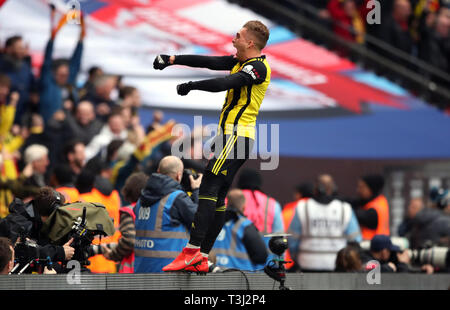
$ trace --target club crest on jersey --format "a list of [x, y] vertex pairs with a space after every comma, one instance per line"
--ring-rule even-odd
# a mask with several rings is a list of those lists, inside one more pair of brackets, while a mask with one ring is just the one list
[[256, 70], [254, 69], [252, 65], [247, 65], [243, 67], [242, 71], [247, 73], [252, 76], [252, 77], [255, 81], [257, 78], [256, 74], [255, 73]]

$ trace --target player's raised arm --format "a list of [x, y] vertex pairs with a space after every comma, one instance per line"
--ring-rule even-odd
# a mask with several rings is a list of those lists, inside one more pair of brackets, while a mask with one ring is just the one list
[[266, 67], [261, 62], [255, 61], [244, 66], [241, 71], [224, 77], [210, 79], [185, 83], [177, 85], [177, 93], [183, 96], [188, 94], [192, 90], [199, 90], [211, 92], [218, 92], [233, 89], [237, 89], [249, 85], [262, 83], [266, 79], [267, 71]]
[[213, 56], [191, 55], [173, 55], [171, 56], [162, 54], [157, 56], [156, 57], [153, 64], [155, 70], [162, 70], [168, 66], [173, 65], [182, 65], [191, 67], [204, 68], [215, 70], [231, 70], [238, 61], [235, 57], [231, 56]]

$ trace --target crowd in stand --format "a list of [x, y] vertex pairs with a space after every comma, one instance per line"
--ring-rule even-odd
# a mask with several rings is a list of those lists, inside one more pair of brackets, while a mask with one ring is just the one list
[[[135, 87], [123, 84], [120, 77], [105, 74], [103, 68], [92, 67], [82, 88], [77, 86], [85, 34], [85, 24], [81, 23], [80, 38], [70, 59], [53, 59], [53, 45], [59, 29], [53, 29], [45, 50], [44, 60], [39, 77], [33, 74], [29, 55], [21, 36], [7, 38], [0, 55], [0, 218], [6, 218], [17, 198], [26, 203], [43, 194], [41, 189], [51, 187], [63, 194], [66, 203], [81, 201], [102, 203], [106, 208], [118, 232], [103, 242], [103, 254], [91, 257], [91, 272], [106, 273], [118, 272], [116, 263], [122, 262], [122, 270], [130, 270], [122, 260], [133, 253], [135, 240], [134, 214], [121, 208], [136, 203], [157, 179], [183, 184], [183, 188], [193, 198], [182, 203], [193, 210], [178, 210], [178, 222], [189, 228], [195, 209], [195, 189], [200, 185], [191, 178], [183, 183], [183, 167], [196, 174], [202, 172], [202, 161], [184, 160], [174, 175], [162, 159], [171, 154], [174, 121], [162, 122], [162, 111], [156, 111], [150, 127], [144, 128], [139, 118], [138, 110], [141, 104], [139, 92]], [[284, 232], [290, 233], [288, 257], [293, 262], [287, 265], [290, 271], [365, 271], [371, 258], [384, 262], [383, 270], [393, 272], [405, 269], [409, 258], [394, 247], [390, 240], [388, 200], [382, 195], [383, 181], [379, 176], [364, 176], [358, 184], [358, 199], [350, 201], [338, 196], [337, 187], [330, 175], [320, 175], [317, 180], [299, 186], [294, 201], [283, 207], [268, 193], [262, 192], [262, 179], [256, 171], [243, 170], [238, 177], [238, 191], [230, 191], [228, 220], [232, 228], [243, 217], [248, 220], [239, 240], [253, 265], [261, 267], [272, 258], [267, 247], [267, 240], [255, 233], [266, 234]], [[414, 201], [401, 233], [419, 243], [425, 230], [429, 234], [425, 238], [443, 246], [449, 246], [448, 221], [449, 206], [434, 208], [430, 214], [421, 201]], [[445, 6], [432, 12], [429, 6], [418, 19], [434, 31], [431, 40], [442, 35], [443, 23], [449, 21]], [[357, 8], [354, 0], [332, 1], [324, 2], [328, 11], [321, 14], [324, 18], [348, 18]], [[383, 30], [392, 35], [399, 33], [403, 37], [409, 36], [411, 29], [394, 15], [391, 23], [386, 22], [382, 27], [392, 27], [396, 30]], [[352, 33], [345, 29], [335, 30], [342, 36], [358, 42], [363, 42], [364, 23], [351, 21], [346, 23], [361, 30]], [[393, 44], [404, 44], [401, 48], [410, 48], [418, 42], [416, 37], [410, 39], [393, 38]], [[424, 213], [441, 223], [442, 230], [435, 232], [436, 222], [423, 223]], [[405, 0], [396, 0], [393, 13], [411, 4]], [[373, 241], [366, 253], [358, 245], [363, 239]], [[390, 252], [397, 252], [397, 265], [388, 264]], [[439, 42], [435, 49], [425, 47], [426, 51], [442, 52]], [[434, 272], [433, 266], [422, 266], [426, 272]], [[434, 61], [441, 61], [437, 55], [428, 56]], [[223, 262], [218, 251], [216, 264]], [[443, 58], [450, 56], [449, 52], [441, 54]]]
[[[329, 0], [315, 1], [302, 1], [317, 9], [318, 14], [314, 16], [341, 37], [347, 40], [361, 44], [366, 43], [366, 34], [406, 53], [417, 57], [445, 72], [450, 72], [450, 2], [445, 0], [398, 0], [378, 1], [379, 7], [369, 0]], [[386, 51], [369, 40], [368, 47], [386, 55]]]
[[[379, 74], [399, 83], [414, 93], [420, 95], [407, 76], [391, 70], [391, 66], [383, 65], [386, 60], [390, 61], [419, 74], [444, 88], [450, 88], [448, 73], [450, 69], [450, 1], [446, 0], [306, 0], [283, 0], [275, 2], [303, 16], [309, 23], [297, 30], [301, 32], [302, 37], [333, 50], [339, 54], [363, 65]], [[337, 38], [342, 38], [340, 42], [333, 39], [326, 39], [309, 24], [311, 21], [335, 33]], [[435, 95], [430, 100], [444, 110], [449, 111], [448, 100], [444, 99], [439, 95]], [[368, 57], [366, 50], [386, 59], [380, 62]], [[269, 17], [273, 16], [279, 23], [283, 24], [283, 17], [277, 17], [269, 9], [265, 14]], [[345, 42], [361, 47], [362, 53], [356, 52], [348, 47]], [[237, 1], [245, 6], [245, 1]], [[257, 9], [257, 5], [252, 8]], [[424, 62], [419, 64], [419, 60]]]

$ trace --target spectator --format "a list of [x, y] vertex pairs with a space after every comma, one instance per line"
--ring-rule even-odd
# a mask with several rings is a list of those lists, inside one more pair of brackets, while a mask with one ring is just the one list
[[419, 43], [419, 57], [428, 63], [440, 69], [444, 72], [450, 72], [450, 8], [443, 7], [438, 12], [434, 22], [430, 27], [423, 27], [425, 28], [422, 32], [421, 40]]
[[3, 149], [0, 155], [0, 199], [0, 218], [6, 217], [9, 213], [9, 209], [8, 207], [15, 197], [21, 199], [26, 202], [30, 201], [34, 196], [38, 194], [40, 187], [33, 185], [33, 182], [29, 182], [29, 178], [31, 178], [33, 174], [33, 170], [31, 162], [25, 167], [20, 175], [14, 158], [7, 150]]
[[96, 119], [96, 116], [93, 104], [88, 101], [81, 101], [76, 107], [74, 116], [70, 113], [66, 113], [65, 121], [63, 126], [66, 138], [64, 138], [69, 140], [75, 138], [79, 139], [87, 145], [91, 142], [94, 137], [99, 133], [102, 128], [103, 124], [100, 120]]
[[358, 223], [350, 205], [347, 203], [336, 199], [336, 186], [331, 176], [327, 175], [320, 175], [317, 180], [315, 185], [313, 197], [307, 200], [303, 200], [298, 203], [294, 217], [287, 232], [294, 234], [290, 238], [289, 249], [292, 256], [303, 271], [331, 271], [335, 269], [336, 256], [338, 251], [346, 246], [347, 241], [354, 241], [359, 242], [362, 240]]
[[9, 212], [8, 207], [13, 199], [13, 193], [11, 183], [15, 182], [18, 177], [18, 172], [14, 161], [11, 155], [2, 147], [0, 154], [0, 219], [8, 215]]
[[330, 0], [327, 7], [330, 14], [334, 22], [334, 27], [333, 27], [335, 34], [344, 39], [349, 41], [354, 42], [361, 44], [364, 43], [365, 28], [365, 24], [356, 5], [355, 0]]
[[284, 232], [284, 227], [281, 215], [281, 206], [276, 200], [261, 191], [262, 183], [262, 179], [260, 175], [256, 170], [250, 169], [243, 169], [239, 176], [237, 187], [243, 191], [246, 199], [246, 204], [244, 210], [244, 215], [254, 223], [254, 224], [261, 233], [266, 234], [280, 232]]
[[141, 144], [145, 138], [145, 129], [141, 124], [140, 119], [138, 115], [133, 115], [131, 107], [123, 107], [119, 110], [124, 120], [125, 126], [128, 132], [128, 140], [131, 145], [137, 146]]
[[22, 117], [26, 109], [26, 104], [29, 99], [29, 94], [31, 89], [34, 88], [35, 80], [34, 76], [32, 72], [30, 57], [28, 55], [28, 50], [23, 41], [22, 36], [12, 36], [6, 40], [4, 54], [0, 55], [0, 72], [5, 74], [11, 79], [11, 88], [19, 93], [19, 99], [17, 103], [17, 109], [14, 123], [18, 124], [22, 121]]
[[367, 175], [358, 180], [357, 188], [358, 198], [354, 203], [355, 213], [358, 219], [359, 224], [361, 227], [363, 239], [370, 240], [377, 234], [383, 234], [388, 235], [390, 234], [389, 223], [389, 206], [386, 197], [381, 193], [384, 185], [384, 178], [379, 175]]
[[442, 246], [449, 246], [450, 234], [450, 216], [445, 214], [443, 210], [433, 207], [429, 208], [425, 207], [422, 198], [413, 198], [408, 206], [407, 217], [401, 226], [401, 235], [408, 237], [411, 249], [416, 249], [431, 245]]
[[85, 96], [89, 93], [92, 93], [94, 90], [94, 83], [100, 76], [104, 75], [104, 73], [103, 69], [97, 66], [93, 66], [89, 68], [88, 73], [88, 78], [79, 92], [78, 95], [79, 98], [83, 98]]
[[[114, 172], [111, 179], [116, 189], [120, 190], [123, 186], [127, 178], [136, 170], [144, 171], [147, 175], [151, 175], [151, 173], [147, 173], [145, 167], [150, 166], [146, 163], [150, 163], [151, 167], [159, 164], [161, 158], [166, 156], [159, 156], [164, 153], [156, 150], [160, 150], [162, 145], [167, 144], [168, 140], [172, 139], [172, 129], [174, 128], [175, 122], [171, 120], [157, 129], [151, 131], [137, 147], [133, 146], [134, 152], [130, 155], [129, 148], [129, 143], [123, 143], [117, 150], [117, 156], [114, 155], [107, 155], [107, 158], [118, 158], [112, 163]], [[108, 147], [108, 154], [112, 148]], [[190, 166], [183, 165], [186, 168], [190, 168]], [[189, 186], [190, 188], [190, 181], [188, 178]], [[166, 155], [170, 154], [170, 149], [169, 151]], [[157, 172], [157, 166], [154, 171]]]
[[40, 187], [44, 187], [47, 183], [46, 178], [47, 168], [49, 164], [48, 154], [48, 150], [45, 146], [37, 144], [33, 144], [26, 149], [24, 153], [24, 160], [26, 165], [30, 165], [32, 169], [32, 174], [25, 182], [26, 185], [30, 185]]
[[33, 115], [39, 115], [40, 92], [37, 86], [36, 86], [29, 90], [29, 97], [28, 101], [25, 102], [25, 109], [21, 117], [20, 118], [20, 124], [23, 128], [24, 125], [25, 127], [30, 125], [31, 119]]
[[424, 202], [422, 198], [423, 197], [414, 197], [416, 198], [411, 198], [407, 208], [405, 217], [401, 224], [399, 225], [398, 230], [398, 235], [401, 237], [409, 237], [412, 227], [412, 221], [415, 216], [424, 206]]
[[85, 34], [84, 23], [82, 21], [81, 28], [80, 37], [73, 54], [69, 61], [63, 60], [52, 61], [54, 41], [57, 33], [52, 29], [51, 37], [46, 46], [44, 58], [44, 62], [42, 66], [39, 84], [40, 88], [40, 113], [43, 117], [46, 123], [52, 118], [54, 113], [62, 108], [65, 101], [69, 99], [73, 103], [78, 101], [78, 96], [76, 92], [76, 79], [80, 68], [83, 49], [83, 42]]
[[121, 98], [120, 106], [124, 107], [128, 107], [132, 108], [133, 113], [136, 113], [136, 109], [140, 107], [141, 105], [141, 97], [139, 91], [136, 87], [128, 86], [124, 86], [124, 87], [120, 89], [119, 96], [120, 100]]
[[56, 159], [56, 155], [54, 151], [58, 148], [52, 143], [54, 142], [53, 137], [54, 137], [50, 131], [45, 129], [45, 125], [42, 116], [38, 114], [33, 114], [30, 119], [30, 123], [28, 129], [29, 134], [21, 147], [21, 152], [23, 153], [25, 149], [29, 147], [30, 145], [37, 144], [45, 146], [48, 149], [52, 151], [50, 157], [54, 160]]
[[81, 100], [86, 100], [91, 102], [94, 104], [97, 117], [105, 121], [107, 117], [111, 112], [113, 108], [116, 104], [111, 98], [113, 90], [114, 90], [117, 82], [117, 77], [110, 75], [101, 75], [94, 81], [94, 88], [92, 92], [86, 94], [86, 96]]
[[[377, 261], [379, 265], [381, 272], [408, 272], [409, 270], [408, 265], [410, 261], [408, 254], [406, 252], [402, 253], [399, 247], [392, 244], [391, 239], [386, 235], [375, 235], [371, 241], [370, 246], [370, 250], [366, 251], [363, 251], [361, 256], [364, 267], [365, 265], [365, 270], [372, 270], [375, 266], [373, 265], [373, 261]], [[397, 258], [395, 261], [392, 257]]]
[[108, 179], [114, 182], [114, 178], [112, 176], [112, 170], [118, 156], [119, 151], [124, 144], [124, 140], [118, 139], [117, 140], [113, 140], [94, 157], [89, 160], [85, 165], [85, 169], [88, 169], [96, 174]]
[[152, 121], [150, 125], [148, 126], [147, 131], [148, 132], [157, 128], [161, 126], [162, 125], [162, 121], [164, 117], [164, 112], [160, 110], [155, 110], [153, 113]]
[[336, 259], [336, 263], [335, 272], [363, 272], [363, 267], [362, 262], [360, 254], [360, 250], [359, 246], [351, 245], [349, 244], [344, 248], [338, 251]]
[[[16, 107], [19, 100], [19, 93], [15, 92], [10, 94], [11, 79], [7, 76], [0, 73], [0, 143], [3, 143], [13, 124], [16, 111]], [[10, 95], [10, 98], [7, 97]]]
[[80, 174], [86, 163], [86, 155], [85, 146], [83, 142], [79, 140], [70, 141], [65, 145], [63, 155], [64, 153], [64, 159], [69, 167], [72, 175], [72, 179], [75, 180], [78, 175]]
[[86, 156], [87, 160], [88, 160], [94, 157], [112, 141], [116, 139], [126, 140], [128, 136], [126, 128], [124, 123], [123, 116], [119, 113], [114, 113], [109, 116], [107, 124], [104, 125], [101, 130], [91, 141], [86, 147]]
[[237, 189], [229, 190], [227, 197], [226, 221], [213, 247], [213, 252], [216, 256], [216, 265], [220, 267], [235, 268], [242, 270], [249, 270], [254, 271], [256, 266], [264, 264], [267, 260], [268, 254], [265, 243], [254, 224], [243, 215], [245, 204], [245, 197], [241, 190]]
[[14, 249], [11, 242], [8, 238], [2, 237], [0, 237], [0, 275], [7, 275], [13, 269], [14, 265]]
[[[152, 174], [143, 191], [135, 208], [136, 220], [135, 262], [134, 269], [135, 273], [162, 272], [162, 268], [173, 260], [188, 242], [186, 231], [190, 229], [198, 204], [198, 191], [202, 177], [195, 180], [191, 177], [191, 185], [193, 192], [190, 198], [183, 190], [180, 183], [183, 173], [183, 162], [175, 156], [167, 156], [160, 161], [157, 172]], [[164, 254], [169, 252], [174, 254], [170, 255]]]
[[134, 212], [134, 208], [140, 196], [142, 189], [144, 189], [149, 177], [145, 174], [140, 172], [131, 175], [126, 181], [122, 189], [122, 193], [125, 199], [130, 205], [120, 208], [120, 224], [119, 229], [121, 236], [117, 243], [110, 244], [107, 246], [102, 246], [104, 255], [107, 259], [120, 262], [119, 273], [134, 273], [134, 248], [136, 231], [134, 222], [136, 217]]
[[[394, 47], [410, 55], [412, 54], [415, 48], [413, 39], [409, 30], [409, 19], [411, 15], [411, 3], [407, 0], [395, 0], [392, 11], [386, 20], [384, 20], [380, 27], [379, 36], [382, 40]], [[402, 59], [397, 57], [392, 60], [405, 65], [410, 64]], [[385, 51], [380, 50], [380, 53], [386, 55]]]
[[[384, 0], [379, 2], [381, 4], [378, 8], [380, 13], [379, 16], [370, 15], [370, 18], [377, 18], [380, 23], [372, 23], [370, 24], [366, 22], [366, 30], [368, 35], [375, 37], [380, 38], [380, 31], [381, 25], [383, 25], [391, 15], [393, 6], [395, 0]], [[368, 21], [368, 16], [369, 12], [377, 12], [372, 10], [376, 8], [368, 3], [374, 0], [364, 0], [360, 7], [361, 15], [365, 21]], [[371, 48], [370, 41], [366, 41], [367, 45]]]
[[413, 12], [410, 24], [410, 30], [412, 34], [415, 41], [420, 41], [423, 34], [422, 31], [426, 28], [431, 27], [436, 17], [436, 13], [440, 8], [440, 2], [446, 1], [438, 0], [411, 0], [411, 4], [413, 9]]

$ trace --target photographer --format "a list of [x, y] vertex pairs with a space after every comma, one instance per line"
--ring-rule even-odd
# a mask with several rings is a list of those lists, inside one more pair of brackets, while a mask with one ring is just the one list
[[193, 192], [190, 198], [182, 189], [181, 180], [183, 175], [184, 165], [178, 157], [172, 156], [166, 156], [160, 161], [157, 172], [151, 175], [134, 209], [136, 216], [136, 225], [135, 260], [134, 273], [162, 272], [162, 267], [168, 264], [174, 257], [167, 258], [167, 253], [178, 253], [188, 241], [186, 231], [190, 229], [198, 206], [198, 191], [202, 178], [202, 174], [195, 180], [191, 174], [189, 178]]
[[[418, 272], [410, 267], [411, 259], [407, 251], [403, 251], [397, 246], [393, 244], [389, 236], [385, 235], [375, 235], [371, 241], [370, 246], [370, 250], [361, 252], [361, 258], [366, 270], [370, 270], [374, 267], [369, 263], [375, 259], [380, 265], [380, 271], [390, 273], [395, 272], [399, 273], [404, 272]], [[426, 264], [421, 266], [420, 270], [429, 274], [433, 273], [434, 269], [431, 265]]]
[[64, 203], [64, 196], [49, 187], [43, 187], [32, 201], [26, 204], [21, 200], [16, 198], [9, 207], [10, 214], [0, 222], [0, 236], [9, 238], [16, 246], [18, 242], [25, 242], [27, 238], [36, 241], [37, 245], [37, 258], [41, 259], [45, 259], [49, 258], [53, 262], [70, 260], [74, 253], [74, 248], [70, 246], [72, 239], [62, 246], [51, 245], [47, 235], [41, 233], [41, 229], [43, 224], [48, 218], [53, 211]]

